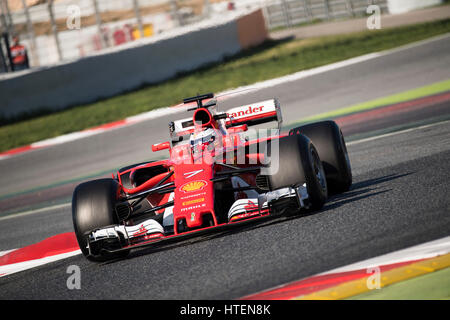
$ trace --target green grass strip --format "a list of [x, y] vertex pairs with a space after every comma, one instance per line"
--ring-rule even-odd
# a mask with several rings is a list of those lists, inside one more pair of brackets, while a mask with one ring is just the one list
[[374, 52], [386, 50], [417, 41], [450, 32], [450, 18], [440, 21], [390, 29], [371, 30], [343, 35], [286, 41], [269, 41], [257, 48], [246, 51], [223, 62], [211, 65], [189, 73], [181, 75], [174, 79], [90, 104], [78, 106], [62, 111], [36, 117], [26, 116], [13, 121], [0, 118], [0, 152], [46, 139], [119, 120], [154, 109], [177, 104], [184, 98], [198, 93], [217, 92], [287, 75], [300, 71], [321, 66]]
[[347, 300], [431, 300], [450, 299], [450, 268], [446, 268], [435, 272], [390, 285], [383, 288], [369, 291], [363, 294], [351, 297]]
[[444, 81], [435, 83], [418, 88], [410, 90], [384, 97], [358, 104], [332, 111], [305, 118], [299, 119], [298, 123], [308, 122], [326, 119], [335, 118], [341, 116], [347, 115], [380, 107], [408, 101], [432, 95], [448, 91], [450, 91], [450, 79]]

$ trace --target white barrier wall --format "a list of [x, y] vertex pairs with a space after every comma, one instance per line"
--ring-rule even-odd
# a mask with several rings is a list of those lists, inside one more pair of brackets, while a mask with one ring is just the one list
[[26, 112], [34, 112], [41, 109], [58, 110], [71, 106], [92, 102], [102, 98], [113, 96], [129, 90], [135, 89], [145, 84], [156, 83], [170, 78], [181, 72], [189, 71], [209, 63], [221, 61], [224, 57], [236, 54], [243, 49], [260, 43], [266, 39], [267, 35], [261, 10], [251, 14], [234, 18], [213, 26], [205, 26], [191, 32], [187, 32], [168, 38], [143, 44], [135, 42], [124, 45], [121, 49], [87, 57], [79, 60], [49, 67], [6, 75], [0, 79], [0, 114], [4, 117], [16, 116]]
[[442, 3], [442, 0], [388, 0], [388, 7], [389, 13], [394, 14], [398, 14], [407, 12], [413, 10], [423, 8], [430, 6], [437, 5]]

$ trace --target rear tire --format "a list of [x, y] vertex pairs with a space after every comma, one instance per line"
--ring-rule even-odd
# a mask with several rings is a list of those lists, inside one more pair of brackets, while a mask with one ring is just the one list
[[[279, 156], [271, 158], [270, 169], [277, 171], [269, 175], [270, 186], [272, 190], [287, 187], [296, 187], [305, 183], [309, 197], [309, 201], [313, 210], [320, 210], [326, 202], [328, 193], [325, 173], [317, 151], [310, 139], [303, 135], [293, 135], [291, 136], [283, 137], [279, 139]], [[271, 143], [268, 151], [269, 158], [272, 156]]]
[[128, 255], [129, 251], [124, 251], [117, 254], [110, 254], [97, 258], [90, 256], [87, 247], [87, 234], [96, 229], [111, 225], [118, 224], [118, 218], [115, 212], [115, 205], [117, 201], [118, 181], [111, 179], [100, 179], [83, 183], [77, 186], [74, 191], [72, 201], [72, 213], [74, 228], [78, 243], [83, 254], [88, 259], [92, 261], [104, 261], [118, 258], [122, 258]]
[[350, 189], [352, 182], [352, 172], [344, 137], [339, 127], [335, 122], [330, 120], [313, 123], [295, 128], [290, 130], [289, 135], [304, 134], [310, 139], [311, 139], [318, 152], [324, 168], [327, 179], [329, 190], [336, 193], [346, 192]]

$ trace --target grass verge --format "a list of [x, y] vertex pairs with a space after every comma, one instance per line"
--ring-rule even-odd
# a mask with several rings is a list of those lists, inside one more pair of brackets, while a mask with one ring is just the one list
[[4, 125], [0, 128], [0, 151], [6, 150], [49, 138], [118, 120], [154, 109], [178, 103], [182, 98], [205, 92], [216, 92], [282, 76], [296, 72], [332, 63], [368, 53], [385, 50], [445, 33], [450, 32], [450, 18], [440, 21], [390, 29], [373, 30], [343, 35], [288, 41], [269, 41], [257, 48], [244, 52], [221, 63], [208, 66], [196, 71], [181, 75], [176, 78], [157, 85], [150, 86], [91, 104], [73, 107], [63, 111]]
[[444, 92], [450, 91], [450, 79], [445, 81], [437, 82], [432, 84], [384, 97], [372, 100], [346, 107], [328, 112], [318, 114], [313, 116], [300, 119], [296, 122], [290, 125], [289, 128], [293, 128], [306, 123], [328, 119], [331, 119], [377, 108], [421, 98]]
[[372, 290], [363, 294], [351, 297], [349, 300], [431, 300], [450, 299], [450, 267], [442, 270], [438, 271], [405, 281], [393, 284], [384, 288], [377, 290]]

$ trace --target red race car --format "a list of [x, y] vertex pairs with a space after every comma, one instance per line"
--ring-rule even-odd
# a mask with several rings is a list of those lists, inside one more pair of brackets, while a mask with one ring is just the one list
[[[152, 151], [169, 150], [170, 159], [136, 164], [121, 169], [109, 179], [102, 179], [85, 182], [76, 187], [73, 194], [72, 209], [74, 228], [81, 251], [91, 261], [102, 261], [126, 257], [131, 249], [151, 245], [158, 245], [221, 230], [268, 217], [321, 209], [327, 199], [329, 190], [335, 192], [346, 192], [352, 184], [352, 174], [344, 138], [338, 125], [332, 121], [322, 121], [291, 129], [289, 133], [281, 134], [282, 117], [279, 102], [274, 99], [234, 108], [223, 113], [217, 112], [217, 103], [212, 93], [183, 100], [186, 105], [192, 105], [193, 117], [169, 123], [170, 141], [152, 145]], [[249, 126], [258, 125], [275, 120], [278, 124], [277, 129], [249, 129]]]

